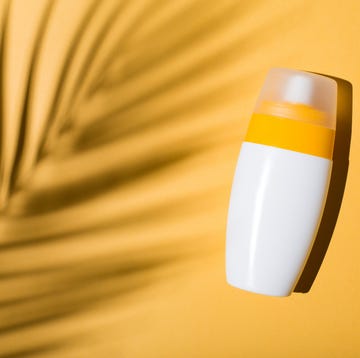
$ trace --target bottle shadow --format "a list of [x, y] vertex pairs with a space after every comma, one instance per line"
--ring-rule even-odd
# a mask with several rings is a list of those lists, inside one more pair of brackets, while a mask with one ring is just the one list
[[334, 79], [337, 83], [338, 88], [336, 134], [335, 137], [333, 157], [333, 164], [328, 193], [323, 214], [313, 246], [303, 271], [295, 287], [294, 292], [306, 293], [310, 290], [322, 264], [331, 240], [337, 221], [341, 206], [346, 183], [349, 163], [349, 156], [352, 126], [352, 84], [343, 79], [327, 75], [324, 76]]

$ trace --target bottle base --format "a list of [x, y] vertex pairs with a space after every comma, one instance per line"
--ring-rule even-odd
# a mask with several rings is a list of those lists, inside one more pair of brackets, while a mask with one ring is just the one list
[[288, 292], [278, 292], [268, 291], [268, 290], [257, 287], [253, 287], [249, 285], [243, 284], [239, 284], [235, 282], [228, 278], [226, 280], [229, 285], [235, 288], [245, 291], [261, 295], [276, 297], [288, 297], [291, 295], [292, 291]]

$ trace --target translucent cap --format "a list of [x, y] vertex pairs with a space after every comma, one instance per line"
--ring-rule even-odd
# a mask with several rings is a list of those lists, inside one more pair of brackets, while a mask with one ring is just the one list
[[255, 113], [262, 113], [304, 121], [334, 129], [336, 124], [337, 85], [336, 81], [328, 77], [307, 72], [282, 68], [273, 68], [268, 73], [257, 102], [255, 109]]

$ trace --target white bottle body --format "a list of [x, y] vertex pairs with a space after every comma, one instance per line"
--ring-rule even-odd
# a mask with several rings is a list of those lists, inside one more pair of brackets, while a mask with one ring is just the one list
[[240, 152], [233, 183], [228, 216], [226, 248], [226, 274], [228, 283], [239, 288], [258, 293], [276, 296], [288, 296], [292, 291], [302, 270], [312, 246], [318, 228], [327, 194], [332, 163], [329, 159], [270, 146], [248, 142], [244, 142]]

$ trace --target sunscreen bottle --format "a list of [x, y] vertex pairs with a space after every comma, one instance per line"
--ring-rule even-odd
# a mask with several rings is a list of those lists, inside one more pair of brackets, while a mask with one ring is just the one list
[[305, 264], [318, 229], [326, 199], [331, 171], [333, 145], [335, 136], [337, 89], [336, 81], [324, 76], [301, 71], [279, 68], [274, 68], [269, 71], [260, 94], [243, 143], [239, 155], [232, 187], [228, 216], [226, 246], [226, 277], [229, 284], [241, 289], [272, 296], [287, 296], [291, 294]]

